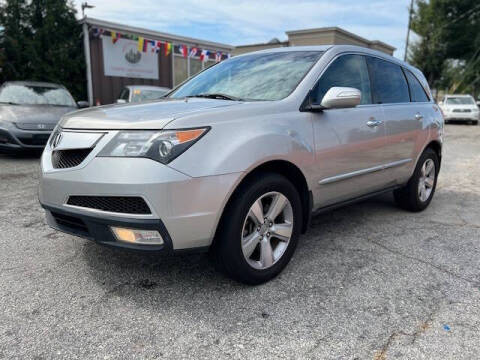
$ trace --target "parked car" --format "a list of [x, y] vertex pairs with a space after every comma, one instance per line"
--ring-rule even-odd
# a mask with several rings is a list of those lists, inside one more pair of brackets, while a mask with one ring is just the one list
[[373, 50], [354, 46], [338, 45], [278, 48], [238, 56], [220, 63], [191, 78], [161, 101], [124, 107], [108, 106], [65, 116], [43, 152], [39, 198], [51, 226], [59, 230], [93, 240], [105, 245], [148, 251], [211, 250], [218, 267], [235, 279], [250, 284], [263, 283], [276, 275], [289, 263], [301, 233], [306, 231], [311, 215], [392, 190], [400, 207], [413, 211], [425, 210], [433, 198], [442, 156], [443, 119], [440, 110], [433, 100], [425, 78], [419, 70], [395, 58]]
[[444, 115], [445, 122], [456, 121], [467, 121], [473, 124], [478, 124], [480, 117], [480, 113], [479, 108], [472, 96], [468, 95], [453, 94], [451, 95], [445, 95], [443, 99], [439, 104], [440, 107]]
[[89, 106], [85, 101], [76, 103], [66, 88], [60, 85], [42, 82], [22, 81], [4, 82], [0, 89], [0, 151], [6, 151], [15, 152], [27, 149], [43, 149], [51, 133], [63, 115], [76, 109]]
[[163, 87], [152, 86], [138, 85], [130, 85], [123, 88], [116, 102], [119, 103], [133, 103], [145, 101], [150, 100], [155, 100], [160, 98], [166, 94], [171, 89]]

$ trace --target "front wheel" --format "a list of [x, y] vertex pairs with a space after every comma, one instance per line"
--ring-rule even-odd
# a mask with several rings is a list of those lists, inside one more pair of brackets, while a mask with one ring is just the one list
[[399, 206], [407, 210], [415, 212], [421, 211], [428, 207], [434, 195], [436, 187], [439, 168], [439, 159], [435, 151], [428, 147], [421, 156], [418, 162], [414, 173], [405, 187], [394, 191], [394, 196], [396, 201]]
[[266, 282], [280, 273], [288, 263], [293, 254], [299, 237], [302, 220], [301, 200], [297, 191], [293, 184], [282, 175], [271, 173], [263, 173], [247, 181], [236, 191], [223, 216], [215, 243], [215, 254], [217, 265], [229, 276], [241, 282], [249, 284], [258, 284]]

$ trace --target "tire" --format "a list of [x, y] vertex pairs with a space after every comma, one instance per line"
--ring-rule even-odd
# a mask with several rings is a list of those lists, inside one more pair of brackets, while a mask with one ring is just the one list
[[[440, 163], [436, 153], [432, 148], [427, 148], [420, 157], [415, 169], [414, 173], [408, 182], [405, 187], [399, 189], [394, 191], [394, 197], [397, 204], [402, 208], [409, 211], [416, 212], [422, 211], [428, 207], [434, 195], [436, 187]], [[424, 174], [426, 168], [428, 172], [428, 167], [424, 168], [428, 162], [429, 165], [433, 163], [434, 167], [429, 173], [434, 176], [432, 180], [431, 176], [425, 177]], [[422, 185], [426, 186], [423, 194], [420, 190]]]
[[[259, 173], [254, 177], [250, 178], [237, 189], [224, 212], [216, 237], [213, 252], [217, 268], [233, 279], [246, 284], [255, 285], [266, 282], [278, 275], [286, 266], [294, 253], [300, 234], [302, 219], [302, 208], [299, 194], [294, 185], [282, 175], [273, 173]], [[270, 209], [275, 214], [273, 202], [286, 205], [276, 218], [264, 220], [261, 225], [259, 219], [268, 217]], [[286, 235], [290, 234], [289, 241], [285, 235], [281, 241], [276, 232]], [[257, 210], [262, 206], [262, 211]]]

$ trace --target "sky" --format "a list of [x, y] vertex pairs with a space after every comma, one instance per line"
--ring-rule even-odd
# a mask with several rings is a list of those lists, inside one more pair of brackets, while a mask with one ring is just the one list
[[[398, 48], [393, 55], [403, 58], [408, 20], [408, 12], [409, 0], [339, 0], [332, 1], [314, 0], [200, 0], [89, 0], [88, 3], [96, 7], [92, 9], [86, 9], [87, 16], [104, 20], [165, 32], [233, 45], [241, 45], [267, 42], [273, 38], [287, 40], [286, 31], [320, 27], [337, 26], [370, 40], [379, 40]], [[78, 16], [81, 17], [80, 5], [84, 0], [73, 0], [78, 11]]]

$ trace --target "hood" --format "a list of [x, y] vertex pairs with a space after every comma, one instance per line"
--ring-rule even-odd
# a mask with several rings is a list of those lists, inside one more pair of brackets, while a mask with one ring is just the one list
[[14, 123], [21, 129], [25, 129], [29, 130], [33, 129], [52, 130], [59, 121], [63, 115], [76, 109], [72, 107], [68, 107], [44, 105], [2, 105], [0, 107], [0, 119], [6, 121]]
[[166, 126], [170, 122], [177, 118], [211, 109], [243, 104], [241, 102], [222, 100], [194, 98], [187, 99], [166, 99], [147, 103], [131, 104], [111, 105], [82, 110], [65, 116], [61, 121], [60, 126], [67, 129], [94, 129], [107, 130], [130, 129], [160, 129]]

